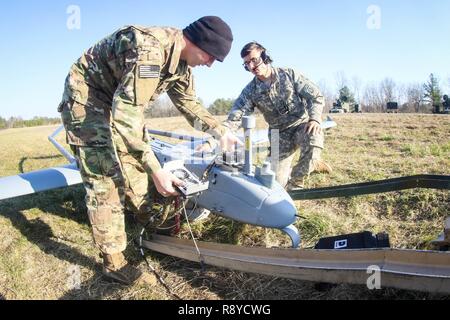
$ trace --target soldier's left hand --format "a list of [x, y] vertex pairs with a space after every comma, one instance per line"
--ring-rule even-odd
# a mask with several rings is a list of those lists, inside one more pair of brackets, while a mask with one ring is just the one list
[[313, 120], [312, 120], [308, 122], [308, 123], [305, 127], [305, 132], [309, 134], [314, 135], [319, 134], [321, 131], [321, 127], [319, 123]]

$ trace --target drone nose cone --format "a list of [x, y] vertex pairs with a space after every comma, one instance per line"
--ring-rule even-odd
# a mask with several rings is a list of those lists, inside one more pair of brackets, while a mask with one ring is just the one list
[[287, 226], [295, 222], [296, 218], [297, 210], [293, 202], [287, 193], [283, 192], [283, 193], [278, 192], [273, 194], [266, 198], [260, 210], [260, 215], [259, 217], [261, 225], [269, 225], [275, 228], [282, 228]]

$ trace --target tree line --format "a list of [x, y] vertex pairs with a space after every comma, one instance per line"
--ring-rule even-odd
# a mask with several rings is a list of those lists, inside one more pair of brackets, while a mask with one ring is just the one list
[[61, 123], [61, 119], [60, 118], [38, 117], [37, 116], [29, 120], [25, 120], [20, 117], [11, 117], [7, 119], [4, 118], [0, 116], [0, 129], [30, 127], [46, 125], [52, 125]]
[[[424, 83], [410, 83], [406, 84], [398, 83], [390, 78], [386, 78], [377, 83], [369, 83], [363, 87], [361, 78], [353, 77], [350, 81], [342, 71], [335, 74], [336, 86], [338, 89], [336, 93], [329, 89], [328, 85], [323, 81], [319, 82], [318, 84], [325, 98], [325, 112], [330, 110], [337, 99], [342, 97], [342, 90], [346, 93], [353, 102], [360, 105], [360, 109], [364, 112], [385, 112], [387, 103], [390, 102], [397, 102], [399, 107], [399, 112], [414, 113], [431, 113], [436, 105], [442, 105], [443, 97], [446, 93], [441, 88], [439, 80], [432, 72]], [[450, 79], [448, 79], [449, 86], [450, 88]]]
[[[336, 91], [330, 90], [326, 82], [319, 80], [318, 85], [325, 99], [325, 104], [324, 113], [329, 112], [333, 108], [333, 104], [339, 99], [343, 101], [359, 105], [359, 110], [370, 113], [386, 112], [386, 107], [388, 102], [397, 102], [399, 107], [399, 112], [412, 113], [431, 113], [436, 105], [442, 104], [442, 96], [446, 93], [441, 90], [438, 78], [434, 74], [430, 74], [426, 82], [422, 83], [412, 83], [406, 84], [398, 83], [390, 78], [386, 78], [377, 83], [369, 83], [363, 87], [361, 78], [353, 77], [350, 81], [342, 71], [335, 74], [336, 87]], [[152, 117], [167, 117], [181, 115], [168, 98], [158, 100], [147, 112], [145, 116]], [[214, 115], [226, 115], [230, 111], [235, 99], [229, 98], [218, 98], [208, 106], [208, 110]]]
[[[170, 100], [167, 95], [163, 95], [160, 99], [156, 100], [150, 107], [146, 109], [145, 113], [145, 117], [148, 118], [171, 117], [176, 116], [181, 116], [181, 114], [176, 108]], [[228, 113], [234, 103], [235, 99], [230, 99], [220, 98], [211, 103], [207, 108], [210, 113], [214, 115], [224, 115]], [[205, 105], [201, 99], [199, 99], [201, 104], [204, 106]]]
[[[425, 83], [414, 83], [406, 84], [396, 83], [392, 78], [386, 78], [377, 83], [369, 83], [363, 88], [361, 79], [354, 77], [349, 81], [344, 72], [335, 73], [336, 91], [331, 90], [325, 81], [319, 81], [318, 85], [325, 99], [325, 104], [324, 113], [329, 112], [333, 108], [333, 104], [338, 99], [352, 103], [358, 104], [363, 112], [385, 112], [387, 103], [390, 102], [397, 102], [399, 107], [399, 112], [414, 113], [431, 113], [435, 106], [442, 104], [442, 96], [446, 93], [441, 90], [438, 78], [432, 72]], [[35, 117], [30, 120], [25, 120], [20, 117], [12, 117], [5, 119], [0, 116], [0, 129], [27, 127], [46, 125], [61, 124], [61, 118]], [[163, 96], [152, 104], [150, 108], [146, 108], [145, 114], [145, 118], [173, 117], [182, 115], [174, 106], [166, 94]], [[235, 99], [229, 98], [218, 98], [208, 106], [208, 110], [214, 115], [226, 115], [230, 111]], [[450, 88], [450, 79], [448, 79], [449, 83]], [[201, 104], [205, 104], [200, 100]]]

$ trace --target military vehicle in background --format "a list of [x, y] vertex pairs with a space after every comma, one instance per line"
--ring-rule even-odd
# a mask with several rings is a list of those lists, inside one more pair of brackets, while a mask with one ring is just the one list
[[443, 98], [443, 103], [442, 101], [443, 109], [443, 113], [446, 114], [450, 114], [450, 101], [448, 97], [448, 95], [444, 95]]
[[398, 103], [396, 102], [387, 102], [386, 107], [386, 112], [389, 113], [398, 113]]
[[443, 95], [443, 101], [439, 104], [433, 104], [433, 111], [431, 111], [435, 114], [450, 114], [450, 101], [448, 97], [448, 95]]
[[334, 104], [333, 102], [333, 107], [330, 111], [330, 113], [345, 113], [349, 112], [349, 104], [347, 103], [343, 103], [339, 100], [341, 99], [337, 99], [337, 100]]
[[334, 104], [333, 102], [333, 107], [330, 111], [330, 113], [361, 113], [361, 110], [359, 104], [346, 102], [341, 102], [340, 98], [339, 100], [338, 98]]
[[359, 105], [359, 104], [355, 103], [355, 99], [353, 94], [347, 86], [343, 86], [339, 91], [339, 97], [333, 105], [333, 107], [330, 111], [330, 113], [348, 113], [352, 112], [353, 113], [357, 113], [361, 112]]

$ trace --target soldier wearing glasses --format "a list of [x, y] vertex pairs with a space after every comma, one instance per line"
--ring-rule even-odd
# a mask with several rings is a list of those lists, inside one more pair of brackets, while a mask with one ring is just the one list
[[[260, 110], [269, 126], [269, 135], [274, 134], [274, 130], [278, 130], [279, 136], [279, 165], [275, 169], [278, 182], [289, 190], [304, 188], [304, 179], [313, 171], [331, 173], [331, 167], [321, 160], [321, 154], [324, 144], [324, 137], [320, 126], [324, 99], [317, 86], [303, 75], [289, 68], [278, 68], [271, 65], [272, 61], [263, 46], [256, 42], [252, 42], [245, 45], [241, 51], [244, 68], [256, 77], [246, 86], [234, 104], [224, 124], [233, 129], [238, 129], [243, 116], [251, 114], [256, 108]], [[301, 151], [299, 162], [291, 169], [291, 165], [297, 149]], [[274, 146], [270, 145], [273, 151]]]

